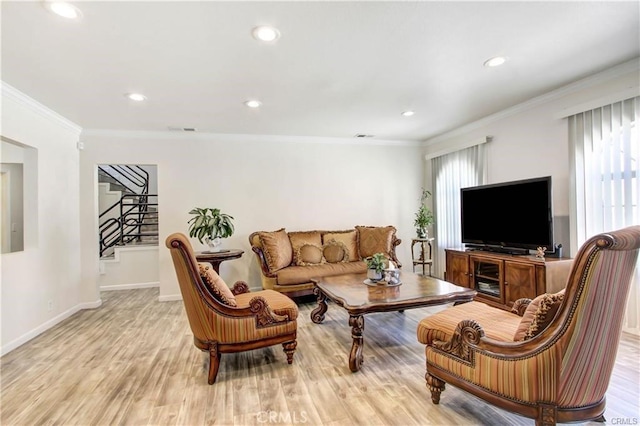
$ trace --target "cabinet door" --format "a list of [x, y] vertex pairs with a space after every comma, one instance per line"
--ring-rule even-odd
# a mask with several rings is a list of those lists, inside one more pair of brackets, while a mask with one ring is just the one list
[[464, 287], [470, 287], [469, 276], [469, 256], [464, 253], [450, 251], [446, 251], [446, 280], [454, 284]]
[[527, 298], [534, 299], [536, 296], [536, 278], [535, 265], [505, 261], [505, 280], [504, 284], [505, 292], [505, 304], [511, 307], [516, 300], [522, 298]]
[[471, 272], [471, 287], [477, 291], [476, 299], [494, 304], [504, 304], [503, 269], [504, 261], [474, 256], [470, 256], [469, 261]]

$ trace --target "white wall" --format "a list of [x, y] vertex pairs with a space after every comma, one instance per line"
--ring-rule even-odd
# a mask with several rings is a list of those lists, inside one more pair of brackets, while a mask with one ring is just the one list
[[80, 295], [80, 261], [78, 152], [76, 146], [80, 128], [9, 86], [2, 83], [2, 113], [0, 133], [2, 137], [32, 148], [25, 151], [24, 189], [25, 217], [24, 251], [0, 255], [1, 269], [1, 354], [5, 353], [34, 337], [80, 309], [91, 306], [97, 299], [83, 299]]
[[[99, 186], [98, 197], [98, 210], [102, 215], [110, 207], [119, 202], [122, 196], [122, 191], [111, 191], [110, 189], [111, 185], [108, 183], [100, 182], [98, 188]], [[100, 218], [100, 225], [110, 219], [114, 218], [114, 219], [120, 216], [120, 208], [114, 208], [105, 214]]]
[[140, 165], [140, 167], [146, 171], [149, 175], [149, 185], [148, 194], [157, 194], [158, 185], [157, 167], [148, 165]]
[[[554, 219], [556, 223], [556, 242], [563, 243], [564, 256], [572, 256], [569, 252], [569, 155], [568, 132], [567, 115], [594, 108], [608, 102], [638, 95], [640, 83], [638, 61], [636, 60], [621, 65], [498, 113], [425, 142], [424, 154], [445, 152], [489, 136], [494, 138], [488, 145], [488, 183], [493, 183], [552, 175]], [[431, 176], [428, 172], [426, 178], [428, 188], [432, 187]], [[439, 251], [440, 260], [445, 255]]]
[[[83, 182], [95, 182], [95, 169], [98, 164], [154, 164], [158, 166], [159, 219], [160, 227], [160, 300], [179, 298], [179, 290], [170, 256], [163, 242], [171, 232], [188, 232], [188, 211], [195, 207], [217, 207], [235, 218], [236, 233], [222, 243], [226, 246], [243, 249], [245, 253], [241, 259], [226, 262], [221, 265], [221, 275], [229, 283], [242, 279], [255, 288], [260, 287], [259, 268], [248, 242], [248, 235], [254, 231], [280, 229], [295, 230], [352, 228], [357, 225], [395, 225], [404, 241], [398, 251], [400, 260], [410, 268], [409, 244], [413, 234], [413, 215], [419, 204], [422, 170], [421, 150], [417, 144], [334, 139], [198, 134], [176, 135], [172, 133], [126, 133], [90, 131], [82, 133], [83, 150], [80, 163], [81, 183], [80, 201], [82, 212], [90, 211], [96, 203], [96, 188]], [[88, 258], [98, 258], [95, 225], [83, 217], [82, 228], [83, 276], [95, 280], [99, 270]], [[206, 249], [196, 240], [191, 240], [196, 250]]]
[[[152, 287], [158, 287], [159, 281], [158, 252], [165, 246], [143, 245], [139, 246], [115, 247], [113, 258], [102, 259], [100, 262], [100, 273], [97, 284], [100, 291], [122, 290]], [[153, 267], [145, 267], [145, 265], [153, 265]]]

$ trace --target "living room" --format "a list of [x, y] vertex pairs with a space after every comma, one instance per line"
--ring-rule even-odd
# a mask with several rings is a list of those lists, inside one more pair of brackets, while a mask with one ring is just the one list
[[[343, 229], [361, 225], [395, 225], [403, 242], [396, 250], [403, 264], [410, 265], [409, 241], [414, 237], [413, 218], [423, 187], [432, 188], [430, 158], [486, 140], [488, 183], [552, 175], [554, 216], [559, 224], [570, 222], [570, 184], [567, 115], [640, 94], [638, 55], [579, 78], [465, 122], [422, 140], [350, 137], [357, 132], [379, 133], [353, 125], [350, 135], [331, 137], [313, 134], [285, 135], [204, 132], [180, 133], [157, 130], [129, 130], [122, 128], [87, 127], [66, 117], [63, 111], [48, 108], [46, 102], [25, 88], [2, 80], [2, 139], [37, 151], [36, 169], [25, 173], [25, 186], [33, 190], [25, 199], [25, 250], [2, 255], [2, 352], [3, 356], [80, 311], [101, 307], [103, 297], [97, 285], [98, 262], [96, 194], [97, 164], [150, 164], [158, 167], [158, 180], [161, 241], [173, 232], [187, 232], [188, 211], [195, 206], [217, 207], [235, 217], [236, 233], [223, 244], [245, 250], [244, 257], [224, 264], [220, 275], [229, 283], [244, 279], [256, 290], [260, 285], [259, 268], [248, 243], [250, 233], [261, 230]], [[159, 272], [158, 301], [171, 302], [181, 298], [169, 252], [161, 246], [158, 257]], [[567, 228], [559, 233], [569, 256], [576, 254]], [[135, 117], [137, 105], [128, 107], [128, 113]], [[244, 119], [250, 121], [257, 114], [245, 113]], [[434, 272], [442, 278], [442, 265]]]

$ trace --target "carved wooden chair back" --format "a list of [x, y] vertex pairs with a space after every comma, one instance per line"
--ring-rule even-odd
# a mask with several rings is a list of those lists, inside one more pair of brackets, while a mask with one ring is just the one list
[[184, 234], [176, 233], [167, 238], [167, 246], [170, 250], [187, 316], [191, 329], [196, 339], [203, 342], [217, 340], [211, 319], [212, 315], [217, 315], [219, 310], [225, 310], [225, 308], [212, 294], [201, 278], [199, 273], [196, 259], [191, 244]]

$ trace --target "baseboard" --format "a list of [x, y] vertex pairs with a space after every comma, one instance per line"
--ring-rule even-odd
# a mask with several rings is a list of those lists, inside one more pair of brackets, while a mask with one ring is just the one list
[[100, 299], [96, 300], [98, 301], [83, 303], [77, 306], [79, 306], [81, 310], [88, 309], [94, 309], [99, 308], [102, 304], [102, 300]]
[[98, 301], [83, 303], [79, 304], [56, 316], [37, 327], [5, 345], [0, 348], [0, 356], [3, 356], [43, 333], [74, 314], [85, 309], [93, 309], [99, 307], [102, 303], [101, 299], [96, 300]]
[[100, 259], [100, 262], [111, 263], [116, 263], [120, 262], [120, 252], [145, 251], [158, 251], [160, 245], [149, 244], [151, 245], [127, 246], [119, 246], [114, 248], [114, 258], [108, 258]]
[[109, 291], [126, 290], [137, 289], [148, 288], [159, 287], [160, 282], [149, 282], [145, 283], [136, 283], [116, 285], [102, 286], [100, 287], [100, 291]]
[[183, 299], [182, 298], [181, 294], [175, 294], [173, 295], [159, 296], [158, 301], [161, 302], [176, 301], [180, 301]]

